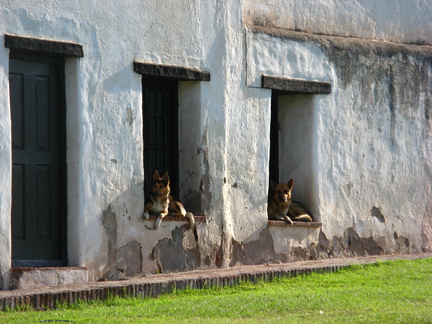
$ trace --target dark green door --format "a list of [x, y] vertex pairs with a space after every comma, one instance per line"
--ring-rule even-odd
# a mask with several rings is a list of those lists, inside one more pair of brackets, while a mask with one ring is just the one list
[[11, 59], [9, 79], [10, 83], [11, 112], [12, 120], [12, 161], [13, 165], [12, 182], [12, 257], [14, 266], [38, 266], [60, 265], [64, 263], [65, 255], [64, 241], [65, 237], [64, 174], [64, 121], [62, 100], [63, 62], [54, 60], [39, 59], [31, 57], [26, 60], [20, 59]]

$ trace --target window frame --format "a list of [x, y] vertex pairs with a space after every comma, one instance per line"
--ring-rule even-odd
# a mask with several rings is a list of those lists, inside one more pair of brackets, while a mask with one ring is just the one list
[[[280, 172], [279, 168], [280, 160], [280, 139], [279, 100], [279, 96], [304, 94], [308, 95], [325, 94], [331, 94], [331, 84], [327, 82], [315, 81], [311, 81], [299, 79], [286, 78], [277, 76], [270, 76], [263, 74], [261, 78], [261, 88], [272, 89], [271, 102], [270, 143], [269, 172], [270, 179], [280, 183]], [[317, 228], [322, 226], [322, 223], [314, 220], [313, 222], [295, 222], [291, 225], [282, 221], [268, 220], [268, 225], [275, 226]]]
[[[211, 76], [209, 72], [196, 69], [173, 65], [157, 64], [139, 61], [134, 61], [133, 66], [134, 72], [142, 75], [142, 85], [149, 80], [152, 82], [177, 82], [177, 91], [176, 104], [177, 110], [176, 115], [177, 121], [176, 125], [177, 153], [181, 150], [179, 139], [179, 121], [179, 112], [180, 99], [178, 94], [179, 84], [180, 81], [210, 81]], [[173, 191], [177, 198], [179, 198], [180, 190], [179, 175], [181, 171], [177, 168], [177, 175], [170, 175], [171, 180], [172, 178]], [[149, 185], [147, 184], [152, 178], [152, 174], [153, 170], [147, 170], [147, 166], [143, 164], [145, 179], [144, 178], [145, 187], [144, 195], [148, 194]], [[143, 99], [142, 103], [144, 104], [144, 87], [142, 87], [143, 91]], [[179, 155], [177, 157], [177, 162], [181, 161]], [[146, 156], [143, 156], [143, 163], [145, 163]], [[145, 130], [143, 129], [143, 138], [144, 140], [144, 134]], [[144, 128], [145, 121], [143, 120], [143, 128]], [[143, 112], [143, 119], [144, 119], [144, 110]]]

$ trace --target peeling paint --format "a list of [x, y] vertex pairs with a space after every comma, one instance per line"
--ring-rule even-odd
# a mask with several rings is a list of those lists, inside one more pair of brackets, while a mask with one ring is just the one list
[[155, 246], [149, 258], [156, 261], [160, 272], [164, 273], [193, 270], [199, 266], [200, 256], [198, 249], [185, 249], [183, 241], [185, 234], [187, 230], [181, 227], [178, 227], [172, 231], [172, 238], [165, 238], [159, 241]]
[[258, 240], [247, 243], [242, 243], [232, 240], [232, 254], [230, 266], [246, 265], [257, 264], [261, 264], [270, 262], [274, 262], [276, 258], [276, 254], [273, 247], [273, 238], [270, 232], [269, 228], [265, 228], [260, 234]]
[[222, 244], [217, 251], [216, 255], [215, 256], [215, 265], [219, 268], [221, 268], [223, 264], [223, 253]]
[[311, 231], [304, 228], [294, 228], [288, 227], [278, 230], [267, 227], [260, 232], [258, 239], [247, 243], [243, 243], [232, 240], [232, 254], [230, 266], [261, 264], [269, 263], [290, 262], [314, 259], [318, 259], [319, 255], [317, 251], [317, 246], [318, 242], [314, 240], [315, 234], [313, 233], [316, 229]]
[[329, 240], [322, 231], [320, 234], [320, 238], [318, 246], [318, 252], [321, 257], [341, 257], [356, 256], [377, 255], [381, 254], [386, 250], [388, 250], [388, 246], [384, 237], [370, 237], [364, 238], [359, 236], [352, 226], [345, 231], [343, 236], [336, 236]]
[[395, 245], [397, 250], [395, 251], [398, 253], [409, 253], [410, 251], [410, 243], [408, 238], [401, 236], [400, 236], [395, 232], [394, 231], [394, 235]]
[[115, 253], [117, 241], [117, 229], [116, 214], [112, 210], [111, 204], [107, 209], [107, 210], [103, 212], [102, 217], [102, 224], [106, 231], [107, 235], [106, 234], [107, 239], [108, 251], [108, 260], [103, 275], [98, 280], [108, 279], [112, 279], [116, 278], [117, 274], [115, 267]]
[[108, 260], [102, 275], [98, 280], [105, 280], [103, 279], [115, 280], [131, 276], [136, 276], [141, 273], [142, 265], [141, 245], [137, 241], [133, 240], [121, 247], [118, 247], [117, 232], [117, 225], [116, 215], [112, 210], [111, 204], [103, 213], [102, 218], [102, 222], [107, 234], [107, 242]]
[[126, 120], [126, 122], [129, 126], [132, 125], [132, 124], [134, 120], [133, 114], [131, 108], [127, 107], [126, 110], [127, 115]]
[[374, 206], [373, 206], [370, 212], [371, 212], [371, 216], [376, 217], [381, 223], [385, 223], [385, 218], [383, 214], [381, 213], [380, 209]]
[[133, 240], [128, 243], [117, 250], [115, 255], [116, 257], [116, 268], [119, 273], [119, 280], [123, 277], [130, 277], [137, 276], [141, 275], [142, 271], [142, 262], [141, 245], [137, 241]]

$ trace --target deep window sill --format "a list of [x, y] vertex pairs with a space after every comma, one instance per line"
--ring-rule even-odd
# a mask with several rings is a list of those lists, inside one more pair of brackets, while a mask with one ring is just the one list
[[287, 222], [275, 220], [268, 220], [268, 226], [288, 227], [294, 227], [298, 228], [299, 227], [314, 228], [318, 228], [322, 227], [322, 222], [293, 222], [293, 224], [288, 224]]
[[[168, 221], [182, 221], [189, 222], [189, 220], [187, 217], [183, 217], [175, 214], [169, 214], [163, 218], [163, 222]], [[194, 215], [195, 222], [205, 222], [205, 216], [199, 216], [201, 215], [196, 216]], [[145, 219], [151, 221], [149, 220], [155, 221], [158, 217], [158, 215], [154, 214], [150, 214], [148, 219]]]

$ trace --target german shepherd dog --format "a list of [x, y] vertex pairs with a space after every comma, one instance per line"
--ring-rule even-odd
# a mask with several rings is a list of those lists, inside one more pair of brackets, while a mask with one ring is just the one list
[[292, 192], [294, 185], [294, 179], [290, 179], [287, 183], [277, 183], [270, 179], [270, 191], [268, 205], [268, 218], [271, 220], [282, 220], [290, 224], [291, 224], [295, 221], [311, 222], [312, 218], [310, 214], [305, 207], [301, 204], [297, 202], [292, 202]]
[[186, 211], [182, 204], [174, 199], [170, 194], [170, 180], [167, 172], [164, 173], [163, 177], [160, 177], [159, 172], [156, 170], [153, 175], [153, 178], [151, 190], [147, 197], [144, 210], [144, 218], [149, 219], [150, 212], [158, 215], [153, 228], [146, 227], [150, 229], [156, 229], [159, 227], [162, 220], [170, 211], [175, 214], [189, 218], [190, 222], [190, 227], [194, 232], [195, 239], [197, 239], [197, 234], [194, 216], [192, 213]]

